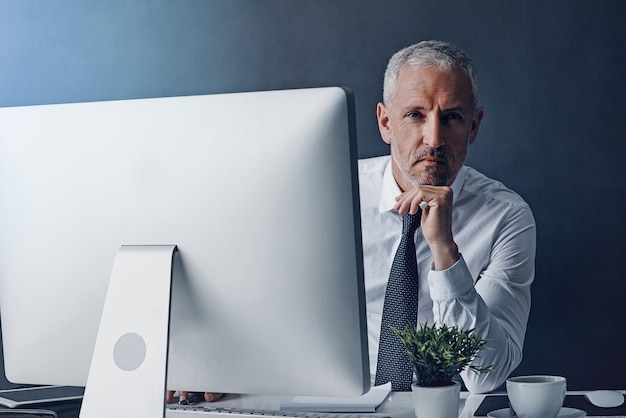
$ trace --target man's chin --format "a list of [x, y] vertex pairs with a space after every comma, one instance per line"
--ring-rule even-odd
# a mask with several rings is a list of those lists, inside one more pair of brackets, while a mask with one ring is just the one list
[[447, 186], [451, 184], [453, 179], [450, 173], [442, 173], [423, 173], [417, 176], [413, 176], [414, 184], [419, 185], [442, 186]]
[[418, 163], [413, 166], [411, 177], [412, 182], [416, 185], [447, 186], [451, 184], [456, 175], [456, 174], [450, 165], [445, 164], [437, 165], [430, 165], [424, 166]]

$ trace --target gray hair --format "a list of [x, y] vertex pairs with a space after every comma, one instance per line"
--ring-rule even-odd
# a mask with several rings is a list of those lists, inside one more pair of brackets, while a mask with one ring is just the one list
[[401, 68], [406, 64], [416, 67], [434, 67], [444, 71], [449, 71], [455, 68], [461, 68], [470, 79], [474, 106], [478, 105], [478, 82], [475, 68], [471, 60], [460, 48], [448, 43], [434, 40], [423, 41], [405, 48], [399, 51], [392, 56], [387, 66], [384, 77], [383, 94], [383, 100], [386, 106], [389, 106], [396, 91], [396, 83]]

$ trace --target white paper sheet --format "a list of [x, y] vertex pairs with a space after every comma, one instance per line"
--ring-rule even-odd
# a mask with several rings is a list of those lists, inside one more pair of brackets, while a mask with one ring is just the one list
[[383, 385], [373, 387], [366, 393], [358, 397], [341, 398], [329, 397], [320, 397], [302, 396], [296, 397], [286, 402], [282, 402], [280, 406], [280, 410], [301, 411], [328, 412], [351, 413], [362, 413], [375, 412], [376, 408], [384, 402], [391, 392], [391, 382]]

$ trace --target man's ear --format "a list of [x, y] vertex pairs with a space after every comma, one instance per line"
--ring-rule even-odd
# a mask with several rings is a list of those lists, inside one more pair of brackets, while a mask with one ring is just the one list
[[469, 144], [473, 144], [478, 134], [479, 129], [484, 113], [484, 112], [482, 107], [478, 107], [474, 112], [474, 114], [472, 120], [472, 124], [469, 136]]
[[379, 102], [377, 106], [377, 113], [378, 125], [381, 137], [385, 143], [390, 144], [391, 142], [391, 133], [390, 120], [387, 107], [383, 103]]

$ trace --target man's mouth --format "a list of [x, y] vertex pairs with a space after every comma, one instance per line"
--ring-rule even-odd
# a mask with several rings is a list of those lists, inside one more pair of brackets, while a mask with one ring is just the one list
[[449, 156], [445, 151], [436, 149], [430, 149], [425, 151], [418, 155], [413, 164], [414, 166], [421, 163], [423, 165], [427, 167], [435, 167], [447, 165], [449, 164]]
[[430, 156], [418, 160], [417, 163], [422, 163], [426, 165], [443, 165], [448, 164], [446, 160], [441, 158], [431, 157]]

